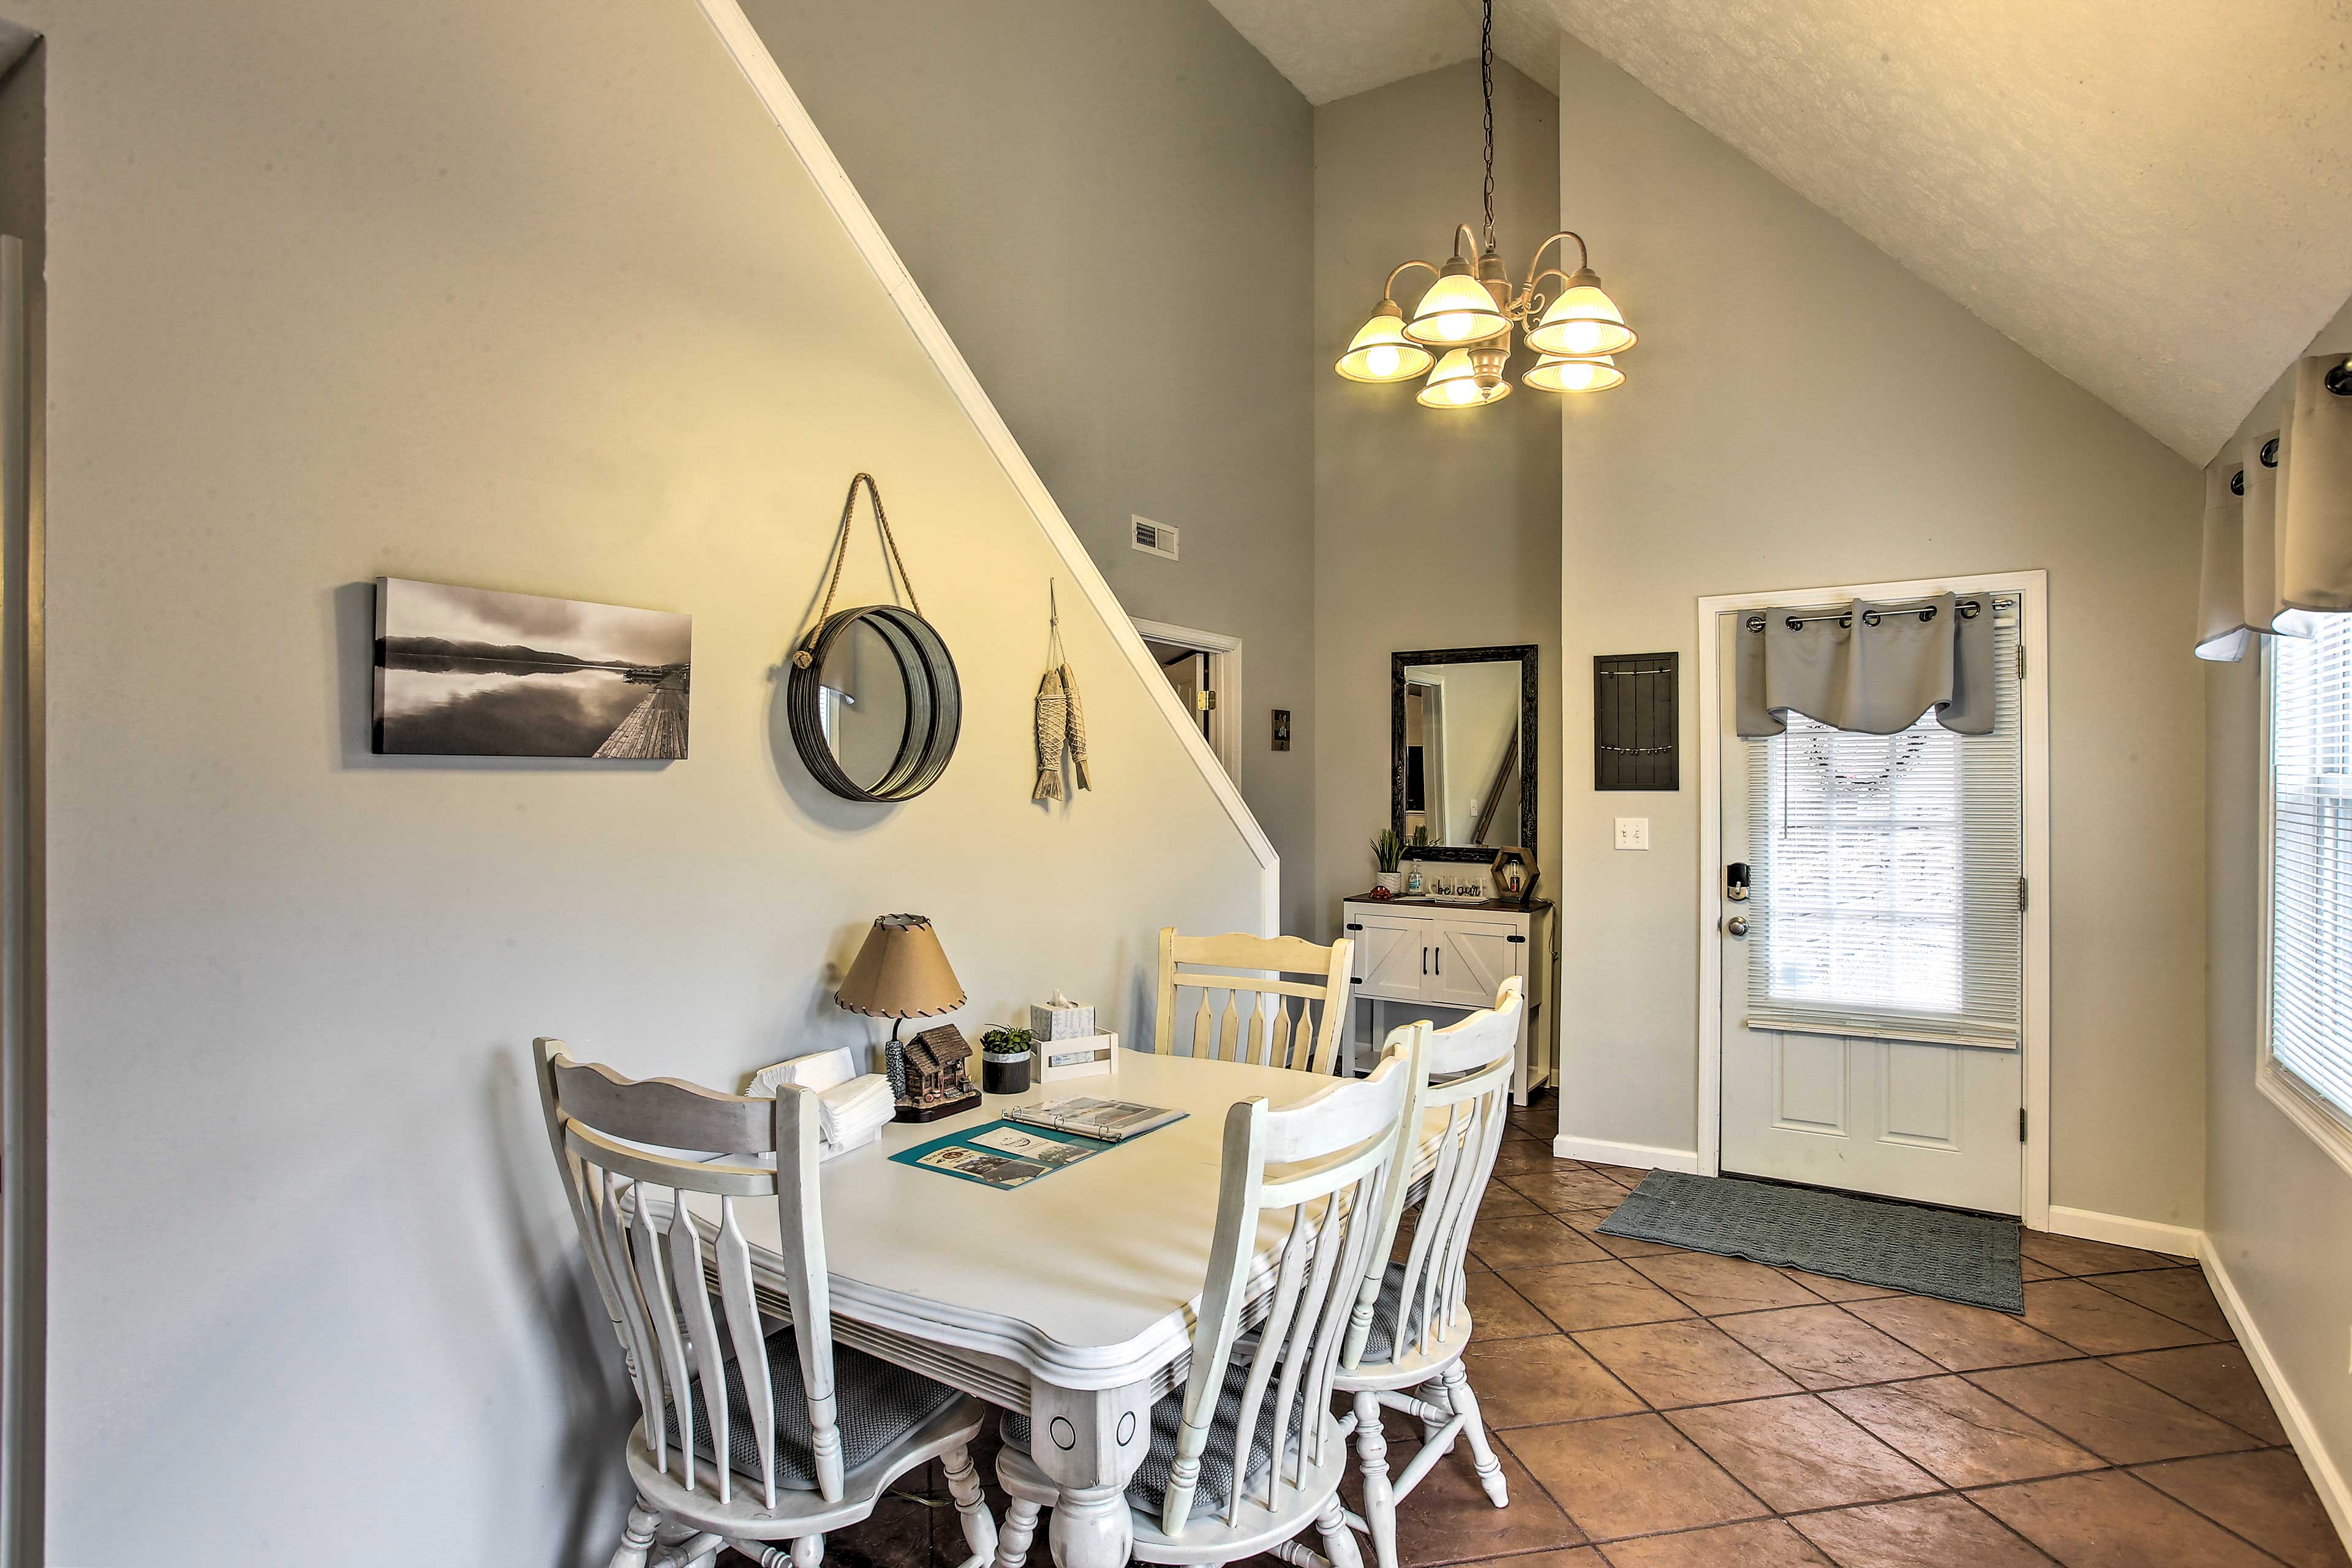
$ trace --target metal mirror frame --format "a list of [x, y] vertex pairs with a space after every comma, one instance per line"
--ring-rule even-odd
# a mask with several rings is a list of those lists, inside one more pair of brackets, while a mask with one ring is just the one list
[[1515, 841], [1482, 847], [1434, 845], [1409, 851], [1408, 858], [1421, 860], [1489, 863], [1498, 848], [1517, 846], [1536, 856], [1538, 841], [1538, 652], [1536, 644], [1397, 652], [1391, 655], [1391, 826], [1402, 838], [1405, 833], [1406, 764], [1406, 669], [1414, 666], [1518, 661], [1521, 668], [1520, 805], [1519, 836]]
[[[935, 784], [951, 758], [961, 728], [961, 689], [957, 670], [944, 641], [922, 616], [895, 605], [874, 605], [842, 610], [828, 616], [814, 639], [809, 665], [792, 667], [787, 686], [787, 712], [795, 746], [812, 774], [832, 793], [855, 801], [886, 804], [911, 799]], [[834, 644], [861, 620], [873, 626], [898, 661], [908, 692], [907, 722], [890, 768], [872, 788], [862, 786], [848, 777], [826, 743], [820, 714], [821, 673]]]

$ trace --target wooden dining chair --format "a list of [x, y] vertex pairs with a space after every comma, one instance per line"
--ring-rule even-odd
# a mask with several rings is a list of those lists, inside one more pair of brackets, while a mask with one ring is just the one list
[[[1332, 1380], [1396, 1163], [1399, 1125], [1415, 1064], [1393, 1054], [1365, 1080], [1342, 1080], [1283, 1110], [1258, 1097], [1232, 1105], [1225, 1119], [1217, 1219], [1183, 1386], [1157, 1402], [1150, 1414], [1150, 1447], [1127, 1489], [1136, 1560], [1163, 1563], [1223, 1563], [1290, 1541], [1312, 1525], [1337, 1568], [1360, 1568], [1361, 1562], [1338, 1489], [1348, 1461], [1346, 1431], [1331, 1414]], [[1027, 1417], [1007, 1416], [998, 1477], [1012, 1499], [996, 1560], [997, 1568], [1023, 1568], [1041, 1509], [1054, 1504], [1057, 1489], [1031, 1458]], [[1244, 1333], [1260, 1237], [1269, 1221], [1280, 1237], [1262, 1319]]]
[[[1391, 1186], [1336, 1375], [1337, 1391], [1353, 1395], [1352, 1433], [1362, 1478], [1363, 1527], [1373, 1542], [1377, 1568], [1397, 1568], [1396, 1508], [1461, 1437], [1467, 1439], [1480, 1482], [1496, 1508], [1507, 1507], [1507, 1479], [1492, 1447], [1462, 1360], [1474, 1328], [1466, 1305], [1466, 1257], [1472, 1230], [1505, 1131], [1524, 981], [1512, 975], [1499, 986], [1495, 1005], [1427, 1035], [1423, 1071], [1410, 1087], [1400, 1158], [1436, 1140], [1435, 1164], [1417, 1195], [1404, 1181]], [[1382, 1408], [1400, 1410], [1423, 1424], [1424, 1444], [1397, 1478], [1388, 1475]], [[1418, 1201], [1407, 1255], [1394, 1260], [1398, 1234], [1409, 1204]], [[1389, 1049], [1398, 1050], [1402, 1035], [1423, 1023], [1391, 1032]]]
[[[940, 1458], [971, 1552], [964, 1568], [984, 1568], [994, 1552], [995, 1525], [968, 1450], [987, 1407], [947, 1386], [834, 1342], [819, 1192], [819, 1112], [814, 1092], [783, 1084], [773, 1100], [719, 1094], [671, 1079], [633, 1082], [604, 1066], [575, 1063], [559, 1040], [538, 1040], [541, 1092], [551, 1142], [590, 1266], [614, 1326], [641, 1410], [625, 1451], [638, 1494], [611, 1568], [706, 1568], [726, 1545], [767, 1568], [817, 1568], [826, 1532], [866, 1520], [896, 1478]], [[761, 1316], [741, 1216], [746, 1205], [774, 1204], [792, 1321], [780, 1328]]]
[[[1181, 1037], [1192, 1056], [1263, 1064], [1327, 1074], [1336, 1072], [1350, 1001], [1352, 942], [1343, 938], [1327, 948], [1293, 937], [1262, 938], [1241, 933], [1186, 938], [1171, 926], [1160, 931], [1160, 967], [1153, 1049], [1159, 1054], [1172, 1054]], [[1180, 1018], [1179, 992], [1198, 992], [1197, 1005]], [[1257, 971], [1312, 979], [1262, 978], [1232, 971]], [[1213, 1006], [1213, 997], [1222, 996], [1223, 1009]]]

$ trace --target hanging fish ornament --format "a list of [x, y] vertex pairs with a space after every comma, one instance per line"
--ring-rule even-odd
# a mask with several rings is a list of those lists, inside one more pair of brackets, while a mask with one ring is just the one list
[[1066, 749], [1074, 767], [1076, 789], [1091, 791], [1088, 749], [1082, 705], [1074, 673], [1065, 661], [1058, 668], [1066, 701]]
[[1050, 668], [1043, 678], [1035, 700], [1034, 729], [1038, 770], [1032, 800], [1058, 800], [1063, 798], [1062, 761], [1067, 721], [1067, 704], [1060, 668]]

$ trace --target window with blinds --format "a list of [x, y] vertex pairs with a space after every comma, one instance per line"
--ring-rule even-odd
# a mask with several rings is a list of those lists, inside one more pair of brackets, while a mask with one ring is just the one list
[[2271, 831], [2268, 1051], [2271, 1062], [2342, 1119], [2352, 1118], [2352, 614], [2318, 616], [2315, 637], [2265, 638], [2271, 656]]
[[1906, 731], [1887, 737], [1840, 731], [1791, 713], [1785, 735], [1748, 742], [1750, 877], [1748, 1018], [1758, 1027], [2015, 1048], [2021, 1036], [2022, 715], [2018, 677], [2016, 610], [1996, 611], [1996, 730], [1988, 736], [1959, 736], [1937, 725], [1931, 710]]

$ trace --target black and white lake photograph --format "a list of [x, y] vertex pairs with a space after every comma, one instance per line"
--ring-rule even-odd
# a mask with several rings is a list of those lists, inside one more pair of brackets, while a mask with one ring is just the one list
[[404, 755], [681, 759], [688, 755], [691, 616], [393, 578], [377, 581], [374, 752]]

